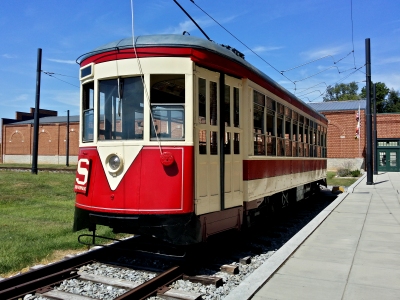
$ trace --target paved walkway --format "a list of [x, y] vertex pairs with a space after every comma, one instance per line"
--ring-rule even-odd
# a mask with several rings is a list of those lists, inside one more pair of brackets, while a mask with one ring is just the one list
[[383, 300], [400, 298], [400, 173], [388, 172], [381, 172], [373, 177], [374, 185], [366, 185], [366, 175], [359, 180], [335, 200], [331, 207], [322, 212], [310, 226], [291, 239], [288, 244], [289, 249], [281, 249], [274, 254], [271, 259], [276, 255], [275, 262], [271, 261], [263, 265], [225, 299], [230, 300], [237, 299], [251, 299], [255, 300], [278, 299], [375, 299]]

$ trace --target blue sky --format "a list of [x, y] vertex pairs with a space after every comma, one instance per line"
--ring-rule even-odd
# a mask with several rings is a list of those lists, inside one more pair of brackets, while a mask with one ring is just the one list
[[[306, 102], [319, 102], [328, 84], [359, 82], [359, 92], [365, 84], [365, 38], [371, 38], [371, 59], [372, 81], [383, 82], [390, 88], [400, 91], [400, 0], [290, 0], [285, 1], [265, 0], [219, 0], [194, 0], [198, 5], [262, 58], [260, 59], [208, 17], [189, 0], [177, 0], [202, 27], [209, 37], [217, 43], [231, 45], [245, 54], [247, 60], [290, 91]], [[131, 0], [87, 0], [83, 1], [27, 0], [2, 0], [0, 15], [0, 118], [15, 118], [15, 111], [28, 111], [35, 103], [37, 48], [43, 48], [42, 70], [54, 73], [53, 78], [42, 73], [41, 98], [41, 108], [55, 110], [61, 115], [65, 115], [68, 109], [73, 116], [79, 113], [79, 87], [77, 57], [101, 45], [132, 35]], [[195, 36], [204, 37], [172, 0], [153, 0], [145, 1], [133, 0], [134, 12], [134, 35], [174, 33], [179, 34], [186, 31]], [[283, 77], [279, 71], [285, 71]]]

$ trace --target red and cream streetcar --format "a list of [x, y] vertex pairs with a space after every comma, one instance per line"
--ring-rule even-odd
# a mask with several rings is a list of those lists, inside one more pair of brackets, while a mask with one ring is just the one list
[[218, 232], [250, 225], [265, 207], [286, 205], [291, 201], [300, 201], [326, 182], [326, 151], [327, 119], [308, 106], [231, 50], [210, 41], [186, 35], [155, 35], [137, 37], [134, 41], [130, 38], [107, 44], [83, 56], [80, 61], [81, 98], [80, 131], [80, 148], [75, 186], [76, 197], [74, 230], [88, 229], [94, 231], [97, 224], [109, 226], [116, 232], [150, 235], [171, 243], [181, 245], [197, 243]]

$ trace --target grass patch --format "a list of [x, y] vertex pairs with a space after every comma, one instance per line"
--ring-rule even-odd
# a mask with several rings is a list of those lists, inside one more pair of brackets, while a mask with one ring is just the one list
[[[91, 233], [88, 231], [72, 232], [75, 194], [73, 188], [75, 173], [61, 173], [39, 172], [37, 176], [27, 172], [19, 172], [0, 170], [0, 276], [7, 277], [29, 266], [48, 262], [59, 257], [59, 253], [71, 253], [88, 249], [77, 242], [77, 236], [83, 233]], [[97, 234], [110, 237], [115, 237], [110, 228], [98, 226]]]
[[350, 186], [359, 179], [357, 178], [345, 178], [335, 177], [337, 172], [329, 171], [327, 173], [327, 184], [331, 186], [346, 186], [346, 187]]

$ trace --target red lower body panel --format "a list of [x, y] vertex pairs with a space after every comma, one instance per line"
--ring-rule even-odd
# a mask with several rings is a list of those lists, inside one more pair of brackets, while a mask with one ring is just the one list
[[81, 148], [79, 158], [88, 158], [91, 162], [91, 166], [86, 194], [77, 193], [76, 200], [76, 207], [93, 211], [126, 214], [170, 214], [189, 213], [193, 212], [193, 147], [163, 147], [163, 151], [168, 151], [174, 156], [174, 163], [169, 166], [164, 166], [160, 160], [160, 149], [157, 147], [143, 147], [130, 166], [124, 166], [127, 170], [117, 187], [113, 192], [104, 173], [109, 171], [104, 169], [96, 148]]

